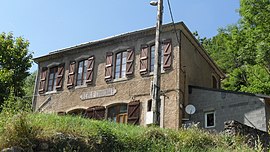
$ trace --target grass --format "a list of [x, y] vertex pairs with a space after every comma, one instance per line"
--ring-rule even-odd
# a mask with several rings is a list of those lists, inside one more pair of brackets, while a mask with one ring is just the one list
[[26, 113], [23, 113], [11, 116], [6, 116], [0, 115], [0, 150], [8, 147], [19, 146], [25, 149], [34, 149], [34, 151], [38, 148], [40, 143], [48, 143], [50, 151], [183, 151], [187, 152], [208, 151], [214, 152], [243, 151], [256, 151], [249, 148], [243, 143], [243, 139], [240, 137], [232, 137], [221, 134], [212, 134], [197, 128], [185, 129], [181, 129], [177, 131], [168, 129], [163, 129], [152, 127], [133, 126], [124, 124], [118, 124], [107, 121], [98, 121], [70, 116], [59, 116], [50, 114]]

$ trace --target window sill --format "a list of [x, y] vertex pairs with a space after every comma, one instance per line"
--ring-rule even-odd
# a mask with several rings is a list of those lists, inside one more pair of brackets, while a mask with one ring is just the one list
[[54, 94], [56, 94], [58, 92], [55, 90], [51, 91], [49, 91], [45, 93], [45, 95]]
[[[149, 72], [147, 76], [153, 76], [154, 75], [154, 71], [150, 72]], [[165, 70], [161, 70], [161, 74], [163, 74], [167, 72]]]
[[75, 89], [86, 88], [87, 86], [85, 83], [84, 85], [76, 86], [75, 85]]
[[130, 80], [126, 77], [122, 77], [124, 78], [113, 79], [111, 82], [113, 83], [118, 82]]
[[205, 126], [206, 130], [207, 129], [215, 128], [215, 126]]

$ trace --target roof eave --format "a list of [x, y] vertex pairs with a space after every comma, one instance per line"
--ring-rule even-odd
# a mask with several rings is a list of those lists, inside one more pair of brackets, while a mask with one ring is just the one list
[[[135, 35], [142, 33], [153, 31], [155, 30], [155, 27], [148, 27], [150, 28], [146, 28], [130, 32], [124, 33], [117, 35], [113, 36], [98, 40], [82, 43], [78, 45], [73, 46], [61, 49], [55, 50], [56, 51], [51, 51], [49, 54], [37, 57], [33, 59], [35, 63], [37, 63], [41, 61], [45, 58], [49, 58], [51, 56], [57, 55], [57, 54], [72, 50], [81, 48], [86, 47], [100, 43], [108, 42], [111, 41], [123, 38], [128, 36]], [[168, 27], [173, 25], [173, 23], [170, 23], [163, 25], [163, 27]], [[178, 22], [180, 23], [175, 23], [178, 24], [183, 24], [183, 22]]]

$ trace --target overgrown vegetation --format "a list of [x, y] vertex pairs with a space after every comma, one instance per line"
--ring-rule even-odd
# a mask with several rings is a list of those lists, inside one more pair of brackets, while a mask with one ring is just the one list
[[11, 93], [15, 95], [17, 97], [21, 97], [25, 96], [25, 93], [23, 89], [25, 79], [29, 74], [28, 70], [30, 69], [31, 65], [32, 53], [30, 53], [28, 49], [29, 45], [29, 42], [25, 39], [21, 37], [14, 37], [12, 33], [0, 33], [0, 105], [2, 105], [5, 99], [9, 97]]
[[258, 93], [270, 95], [270, 0], [240, 0], [240, 7], [239, 9], [240, 19], [238, 23], [219, 29], [217, 35], [211, 38], [200, 38], [196, 32], [195, 34], [201, 43], [210, 55], [219, 66], [225, 72], [228, 77], [223, 81], [222, 86], [223, 88], [228, 90]]
[[254, 151], [245, 145], [242, 138], [228, 136], [221, 134], [212, 134], [197, 128], [183, 129], [176, 131], [168, 129], [163, 129], [152, 127], [146, 127], [134, 126], [123, 124], [118, 124], [107, 121], [98, 121], [71, 116], [59, 116], [51, 114], [41, 114], [23, 113], [8, 116], [1, 114], [0, 123], [0, 149], [15, 146], [19, 146], [27, 150], [33, 149], [35, 152], [42, 144], [47, 143], [49, 151]]

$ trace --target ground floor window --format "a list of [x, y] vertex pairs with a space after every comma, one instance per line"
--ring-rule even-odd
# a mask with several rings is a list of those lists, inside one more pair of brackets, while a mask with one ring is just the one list
[[67, 112], [68, 115], [77, 116], [84, 116], [86, 111], [85, 109], [74, 109], [72, 110]]
[[60, 113], [62, 112], [58, 113], [64, 115], [62, 114], [80, 115], [86, 118], [100, 120], [106, 119], [113, 122], [122, 123], [127, 123], [135, 125], [139, 125], [140, 123], [140, 118], [141, 108], [139, 99], [128, 103], [120, 103], [107, 106], [109, 107], [101, 106], [96, 106], [90, 107], [86, 109], [75, 109], [66, 113]]
[[205, 115], [205, 128], [210, 128], [215, 127], [215, 112], [213, 111], [209, 112], [206, 112]]
[[123, 123], [127, 123], [127, 104], [116, 104], [118, 105], [114, 105], [108, 108], [107, 119], [114, 122]]

